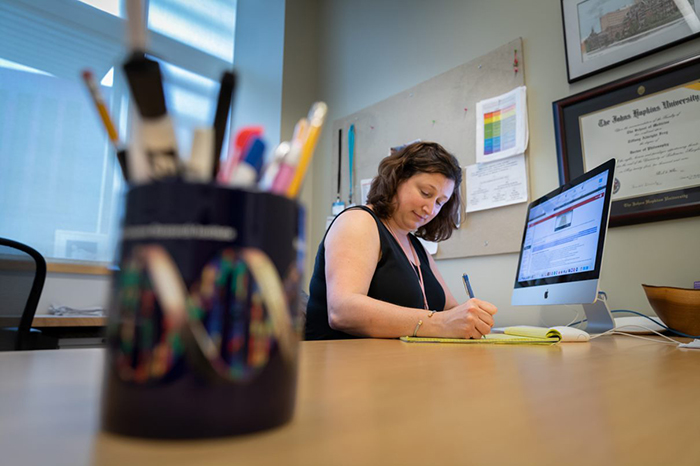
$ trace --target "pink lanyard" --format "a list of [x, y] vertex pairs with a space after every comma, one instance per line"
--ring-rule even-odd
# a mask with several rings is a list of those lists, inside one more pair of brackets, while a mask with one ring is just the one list
[[[417, 264], [419, 282], [421, 289], [423, 297], [424, 305], [424, 309], [429, 310], [426, 295], [420, 264], [418, 257], [410, 239], [407, 237], [412, 254], [414, 259]], [[397, 236], [389, 225], [385, 223], [385, 225], [392, 235], [402, 250], [408, 261], [410, 265], [411, 263], [410, 259], [403, 246], [399, 240]]]

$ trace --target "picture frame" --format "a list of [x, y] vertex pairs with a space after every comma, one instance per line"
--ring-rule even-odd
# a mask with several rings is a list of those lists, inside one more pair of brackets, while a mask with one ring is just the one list
[[553, 106], [555, 133], [560, 184], [566, 183], [610, 158], [616, 158], [617, 162], [610, 219], [611, 227], [700, 215], [700, 104], [700, 54], [653, 68], [554, 102]]
[[700, 0], [647, 0], [643, 2], [636, 0], [561, 0], [561, 7], [566, 56], [568, 82], [571, 83], [691, 39], [700, 36]]

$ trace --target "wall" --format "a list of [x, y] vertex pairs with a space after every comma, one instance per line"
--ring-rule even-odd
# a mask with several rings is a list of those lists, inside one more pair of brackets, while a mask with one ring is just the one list
[[[359, 110], [429, 78], [475, 58], [519, 36], [524, 39], [525, 79], [528, 88], [531, 198], [536, 198], [559, 186], [551, 102], [587, 89], [697, 51], [700, 40], [695, 40], [571, 85], [567, 83], [560, 3], [556, 0], [509, 1], [505, 0], [433, 1], [405, 0], [357, 1], [327, 0], [319, 4], [319, 98], [329, 103], [330, 121]], [[602, 275], [601, 289], [607, 291], [612, 309], [631, 309], [652, 313], [641, 288], [640, 283], [692, 287], [693, 280], [700, 280], [700, 251], [697, 247], [700, 217], [610, 229]], [[460, 279], [461, 272], [468, 272], [477, 295], [498, 305], [497, 325], [522, 324], [565, 324], [573, 319], [580, 306], [553, 307], [512, 307], [510, 301], [517, 262], [516, 253], [494, 256], [440, 261], [438, 265], [450, 288], [458, 299], [466, 299]], [[324, 132], [314, 162], [311, 245], [311, 255], [322, 238], [332, 200], [331, 141], [329, 132]]]
[[[282, 90], [281, 140], [290, 140], [297, 121], [302, 117], [307, 115], [311, 106], [318, 98], [318, 4], [318, 0], [294, 0], [287, 3], [285, 19], [284, 64], [284, 76]], [[307, 238], [306, 270], [311, 269], [315, 248], [308, 234], [313, 223], [311, 210], [313, 195], [313, 169], [308, 170], [300, 196], [300, 203], [306, 207], [306, 226]], [[320, 146], [315, 156], [324, 156]], [[307, 273], [307, 281], [311, 273]], [[308, 282], [304, 285], [308, 290]]]

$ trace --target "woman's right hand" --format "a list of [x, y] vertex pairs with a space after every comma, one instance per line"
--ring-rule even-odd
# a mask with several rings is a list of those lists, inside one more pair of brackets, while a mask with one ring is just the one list
[[443, 324], [443, 337], [452, 338], [472, 338], [476, 339], [480, 338], [484, 335], [489, 334], [494, 324], [494, 320], [493, 316], [497, 311], [497, 307], [491, 303], [476, 298], [472, 298], [466, 302], [446, 311], [441, 312]]

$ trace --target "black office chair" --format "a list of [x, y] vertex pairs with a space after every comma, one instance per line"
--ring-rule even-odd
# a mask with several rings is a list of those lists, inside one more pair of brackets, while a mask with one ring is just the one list
[[53, 349], [58, 348], [57, 339], [43, 334], [39, 331], [31, 328], [37, 306], [44, 284], [46, 276], [46, 263], [42, 255], [34, 249], [24, 244], [0, 237], [0, 351], [5, 351], [39, 349]]

